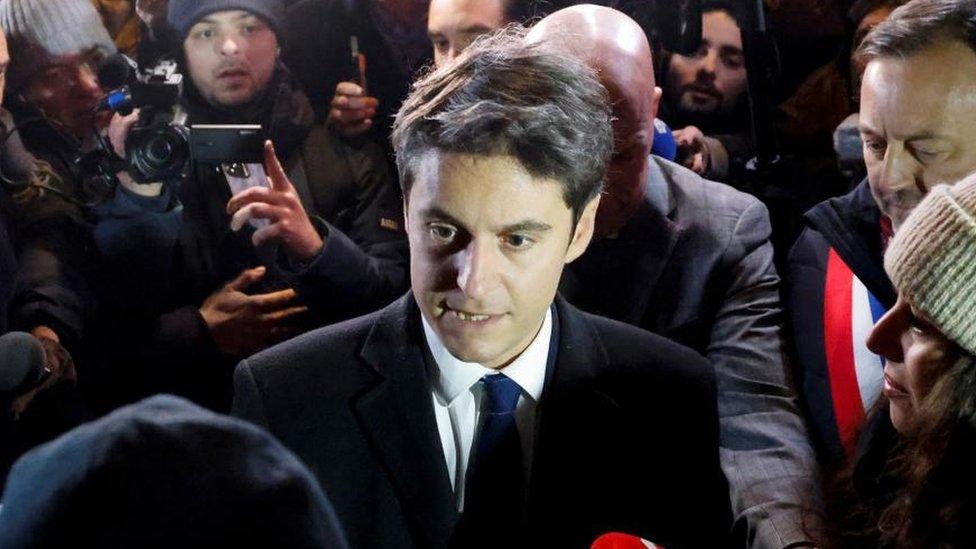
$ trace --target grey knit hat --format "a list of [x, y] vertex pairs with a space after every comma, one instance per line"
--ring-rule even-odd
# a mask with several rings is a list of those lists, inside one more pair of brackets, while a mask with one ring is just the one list
[[976, 173], [951, 186], [941, 185], [934, 188], [912, 212], [891, 241], [885, 256], [885, 268], [898, 291], [918, 311], [947, 337], [971, 354], [976, 355]]
[[265, 20], [281, 40], [281, 34], [280, 30], [285, 8], [283, 0], [169, 0], [167, 20], [181, 42], [186, 37], [191, 27], [200, 19], [215, 12], [237, 10], [247, 11], [259, 16]]
[[7, 90], [17, 91], [33, 73], [44, 66], [49, 59], [57, 56], [87, 52], [95, 48], [104, 56], [116, 53], [116, 47], [104, 26], [98, 13], [90, 0], [0, 0], [0, 26], [6, 35], [11, 59], [7, 75]]

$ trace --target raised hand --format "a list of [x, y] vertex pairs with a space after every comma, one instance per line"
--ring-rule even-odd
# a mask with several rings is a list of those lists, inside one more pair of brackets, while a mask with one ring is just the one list
[[237, 231], [253, 218], [270, 220], [268, 225], [256, 231], [252, 237], [252, 242], [256, 246], [268, 241], [277, 241], [292, 258], [301, 261], [308, 261], [315, 257], [323, 248], [324, 242], [313, 226], [292, 184], [286, 175], [275, 153], [274, 147], [270, 141], [266, 141], [264, 150], [265, 156], [265, 168], [269, 181], [270, 187], [255, 186], [242, 191], [231, 198], [227, 206], [227, 212], [232, 215], [231, 226], [232, 230]]

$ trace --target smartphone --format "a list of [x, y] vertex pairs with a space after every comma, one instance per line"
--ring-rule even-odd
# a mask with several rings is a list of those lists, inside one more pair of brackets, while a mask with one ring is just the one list
[[[256, 186], [269, 187], [268, 179], [263, 167], [265, 139], [261, 125], [192, 125], [190, 131], [190, 143], [191, 157], [198, 162], [217, 164], [224, 175], [232, 195], [236, 195], [246, 189]], [[268, 219], [250, 219], [248, 223], [257, 230], [268, 225]]]
[[220, 164], [228, 163], [259, 164], [263, 162], [264, 154], [263, 150], [265, 137], [262, 127], [258, 125], [198, 125], [190, 126], [190, 148], [191, 158], [197, 162]]
[[355, 34], [350, 37], [351, 60], [354, 70], [357, 75], [357, 84], [363, 89], [363, 95], [368, 95], [366, 77], [367, 62], [365, 54], [360, 52], [358, 38]]

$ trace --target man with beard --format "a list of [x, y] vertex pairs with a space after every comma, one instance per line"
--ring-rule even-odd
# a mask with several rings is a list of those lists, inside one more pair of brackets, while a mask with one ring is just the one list
[[664, 86], [663, 119], [674, 129], [680, 163], [699, 174], [714, 180], [729, 181], [738, 167], [752, 155], [748, 135], [748, 106], [746, 100], [747, 78], [740, 26], [735, 5], [723, 0], [706, 0], [702, 5], [702, 42], [699, 50], [690, 56], [672, 54], [668, 62]]
[[654, 84], [652, 56], [641, 26], [619, 11], [592, 5], [567, 8], [547, 16], [529, 32], [528, 39], [557, 45], [581, 56], [597, 72], [609, 92], [614, 116], [615, 151], [608, 166], [608, 182], [597, 213], [594, 242], [578, 260], [566, 267], [560, 286], [561, 295], [584, 310], [630, 323], [693, 348], [712, 361], [718, 380], [721, 462], [730, 484], [735, 536], [748, 538], [751, 547], [790, 547], [811, 541], [803, 526], [817, 527], [817, 466], [783, 361], [782, 313], [778, 293], [779, 278], [772, 263], [769, 220], [765, 207], [755, 198], [723, 184], [708, 181], [675, 164], [650, 155], [653, 137], [652, 126], [661, 92]]

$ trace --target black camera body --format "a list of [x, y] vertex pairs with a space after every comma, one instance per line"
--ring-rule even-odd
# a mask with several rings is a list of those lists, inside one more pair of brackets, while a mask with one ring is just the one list
[[135, 108], [139, 108], [139, 118], [130, 131], [126, 140], [126, 170], [135, 182], [143, 183], [163, 181], [179, 177], [190, 159], [189, 146], [189, 130], [186, 124], [186, 114], [178, 105], [182, 93], [183, 75], [178, 72], [176, 62], [169, 60], [163, 60], [150, 69], [140, 72], [129, 59], [119, 55], [105, 63], [99, 73], [100, 81], [114, 87], [103, 102], [105, 107], [124, 115], [131, 114]]

